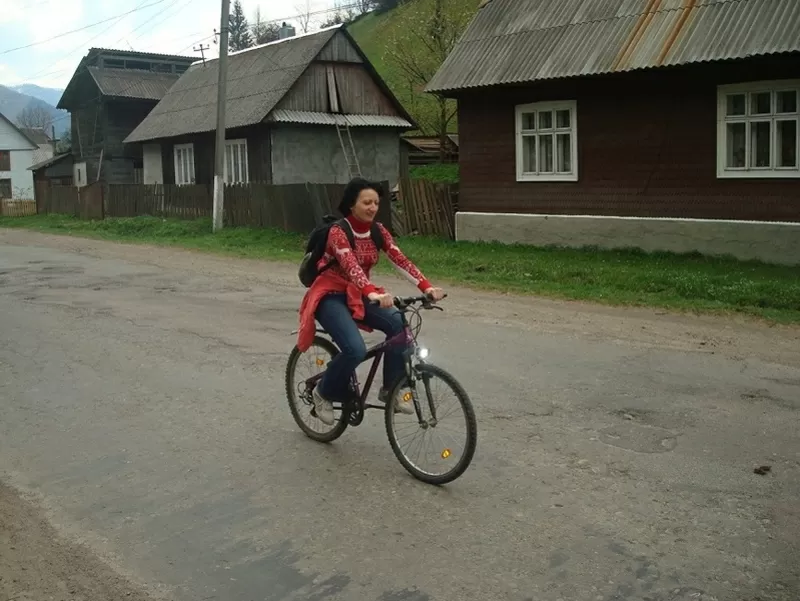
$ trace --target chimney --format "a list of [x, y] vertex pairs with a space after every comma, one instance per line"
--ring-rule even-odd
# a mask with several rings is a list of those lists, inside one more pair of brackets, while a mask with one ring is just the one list
[[296, 31], [294, 27], [283, 22], [279, 30], [278, 35], [278, 39], [284, 39], [296, 36]]

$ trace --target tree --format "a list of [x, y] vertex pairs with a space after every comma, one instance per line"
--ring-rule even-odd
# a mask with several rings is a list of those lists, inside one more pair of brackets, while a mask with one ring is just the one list
[[438, 95], [419, 95], [450, 53], [468, 25], [474, 13], [469, 3], [462, 0], [432, 0], [428, 2], [409, 3], [398, 17], [402, 21], [396, 29], [397, 33], [387, 46], [386, 62], [394, 65], [401, 74], [405, 84], [411, 92], [412, 104], [411, 111], [417, 119], [423, 132], [438, 135], [440, 142], [440, 159], [445, 158], [448, 128], [457, 110], [455, 102]]
[[311, 0], [305, 0], [304, 4], [295, 5], [295, 9], [298, 14], [297, 20], [301, 30], [304, 34], [308, 33], [311, 19], [312, 19], [311, 10]]
[[240, 0], [235, 0], [232, 13], [229, 16], [229, 51], [238, 51], [254, 46], [253, 39], [251, 34], [249, 25], [244, 13]]
[[48, 133], [51, 127], [53, 118], [49, 111], [41, 105], [31, 104], [26, 107], [17, 117], [16, 121], [18, 126], [22, 128], [33, 129], [41, 129]]
[[279, 26], [275, 23], [267, 23], [262, 20], [260, 9], [258, 6], [255, 12], [252, 29], [252, 33], [255, 40], [255, 44], [263, 44], [278, 40], [279, 38]]

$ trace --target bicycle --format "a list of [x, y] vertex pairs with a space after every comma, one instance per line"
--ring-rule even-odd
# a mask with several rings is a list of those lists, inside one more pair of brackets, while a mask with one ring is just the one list
[[[394, 306], [400, 311], [403, 322], [403, 330], [400, 334], [368, 348], [363, 364], [373, 360], [363, 391], [360, 387], [357, 374], [353, 373], [350, 383], [351, 395], [346, 401], [333, 401], [335, 420], [328, 433], [313, 430], [304, 421], [300, 411], [308, 411], [308, 415], [322, 423], [316, 416], [312, 393], [325, 371], [298, 381], [295, 374], [301, 357], [310, 351], [302, 352], [296, 347], [291, 351], [286, 368], [286, 390], [292, 416], [303, 432], [310, 438], [318, 442], [329, 443], [339, 438], [349, 426], [356, 427], [362, 423], [367, 409], [383, 409], [387, 436], [392, 450], [403, 467], [416, 478], [429, 484], [440, 485], [451, 482], [461, 476], [472, 461], [477, 443], [477, 424], [471, 400], [461, 384], [447, 371], [426, 361], [429, 352], [416, 343], [422, 320], [419, 308], [443, 310], [426, 295], [410, 297], [394, 297]], [[417, 423], [422, 433], [446, 430], [442, 422], [446, 415], [437, 414], [431, 390], [432, 379], [441, 380], [452, 390], [463, 412], [466, 429], [463, 457], [444, 473], [435, 473], [422, 468], [414, 461], [400, 449], [397, 419], [403, 415], [394, 409], [396, 400], [402, 389], [410, 388], [402, 397], [405, 402], [413, 401]], [[405, 373], [392, 386], [384, 404], [378, 405], [368, 403], [367, 398], [379, 365], [384, 354], [390, 349], [398, 346], [405, 347]], [[327, 361], [316, 354], [315, 367], [327, 369], [328, 364], [340, 351], [324, 329], [318, 327], [312, 344], [331, 356]], [[452, 446], [443, 446], [438, 454], [445, 465], [452, 463], [453, 451]], [[420, 381], [426, 395], [428, 412], [424, 411], [417, 389]], [[419, 324], [416, 329], [412, 327], [407, 316], [409, 312], [418, 318]]]

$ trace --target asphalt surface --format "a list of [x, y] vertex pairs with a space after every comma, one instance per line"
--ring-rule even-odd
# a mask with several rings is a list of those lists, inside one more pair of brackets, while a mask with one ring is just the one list
[[[304, 438], [288, 413], [283, 378], [302, 290], [291, 266], [206, 256], [190, 252], [0, 231], [0, 478], [37, 498], [60, 533], [90, 546], [99, 557], [158, 596], [182, 601], [219, 600], [475, 601], [502, 600], [797, 601], [800, 588], [800, 331], [726, 319], [675, 316], [653, 311], [600, 308], [452, 289], [444, 313], [428, 314], [422, 336], [431, 350], [430, 360], [451, 371], [472, 395], [480, 428], [475, 462], [461, 479], [440, 489], [413, 480], [391, 454], [379, 411], [331, 446]], [[414, 293], [407, 285], [385, 279], [396, 293]], [[753, 472], [762, 464], [772, 467], [764, 476]]]

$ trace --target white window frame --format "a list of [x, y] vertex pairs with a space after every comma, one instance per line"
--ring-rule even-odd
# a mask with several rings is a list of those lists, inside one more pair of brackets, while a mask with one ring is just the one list
[[[717, 103], [717, 178], [726, 178], [772, 179], [777, 178], [800, 178], [800, 79], [792, 80], [773, 80], [724, 85], [718, 86]], [[751, 167], [751, 124], [757, 122], [770, 122], [770, 167]], [[778, 148], [777, 121], [796, 121], [795, 167], [777, 167]], [[745, 142], [745, 167], [727, 167], [727, 126], [731, 123], [744, 123], [746, 129]], [[751, 114], [751, 98], [754, 93], [771, 93], [770, 114], [756, 115]], [[777, 92], [794, 91], [796, 95], [796, 111], [792, 113], [777, 113]], [[740, 116], [727, 116], [727, 96], [745, 94], [745, 114]]]
[[[196, 177], [194, 155], [194, 147], [193, 143], [188, 143], [184, 144], [176, 144], [173, 149], [174, 161], [174, 178], [175, 184], [180, 186], [185, 185], [193, 185], [196, 181]], [[179, 160], [184, 153], [187, 155], [187, 168], [190, 174], [186, 173], [181, 169], [181, 165]]]
[[[249, 183], [248, 151], [246, 139], [234, 139], [232, 140], [226, 140], [225, 145], [224, 174], [224, 183]], [[234, 156], [238, 157], [239, 161], [238, 170], [232, 162]], [[229, 175], [229, 167], [233, 167], [233, 172], [234, 179], [232, 180]]]
[[[578, 181], [579, 176], [578, 165], [578, 153], [577, 100], [565, 100], [563, 101], [550, 101], [530, 103], [515, 106], [516, 165], [517, 181], [522, 182], [543, 182]], [[537, 172], [523, 172], [523, 139], [532, 136], [539, 137], [549, 135], [553, 137], [553, 172], [540, 172], [539, 144], [537, 139], [537, 154], [536, 158]], [[557, 143], [556, 134], [570, 134], [571, 171], [567, 172], [557, 172]], [[539, 130], [538, 112], [553, 111], [552, 128]], [[570, 126], [566, 128], [558, 128], [554, 111], [569, 110], [570, 114]], [[537, 112], [536, 122], [537, 130], [523, 130], [523, 115], [532, 112]]]

